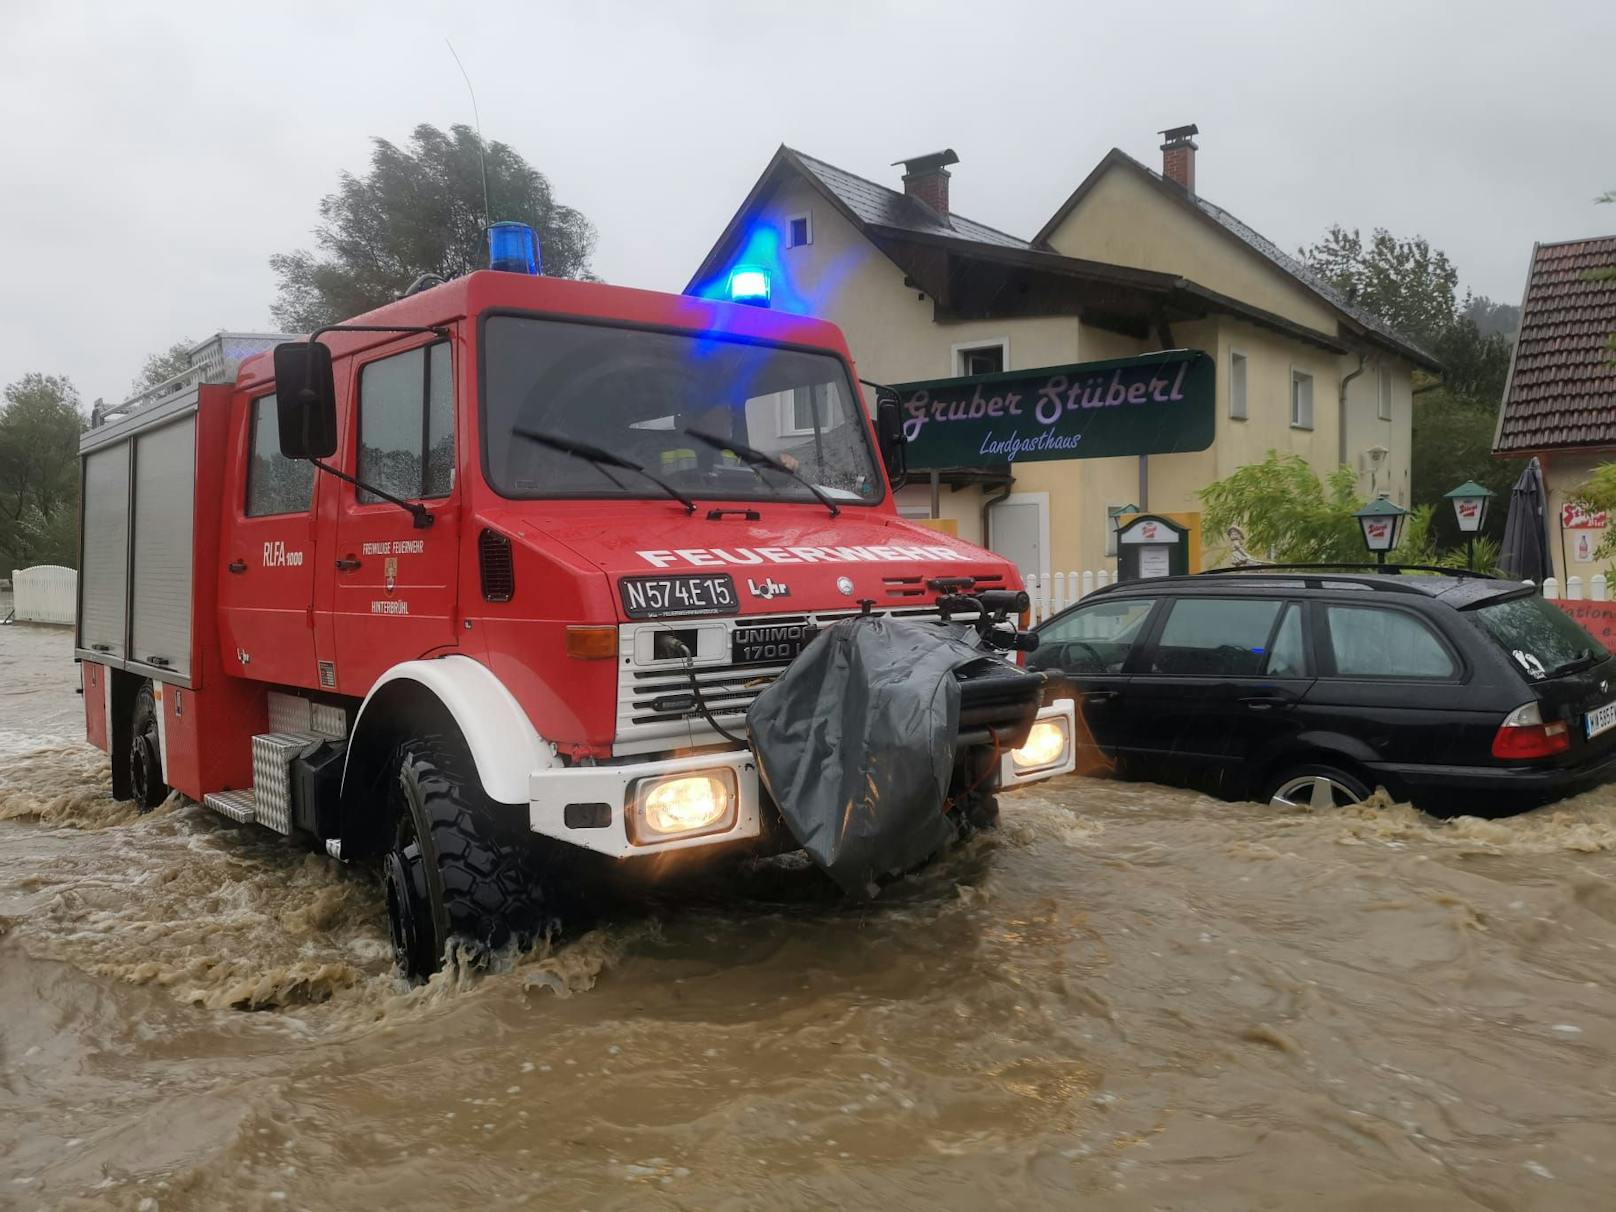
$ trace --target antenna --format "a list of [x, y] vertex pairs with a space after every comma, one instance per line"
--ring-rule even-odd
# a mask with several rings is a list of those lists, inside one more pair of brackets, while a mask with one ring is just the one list
[[485, 228], [492, 224], [489, 200], [487, 171], [483, 137], [480, 128], [480, 116], [472, 83], [450, 40], [446, 37], [445, 42], [465, 81], [472, 104], [475, 126], [477, 134], [484, 206]]

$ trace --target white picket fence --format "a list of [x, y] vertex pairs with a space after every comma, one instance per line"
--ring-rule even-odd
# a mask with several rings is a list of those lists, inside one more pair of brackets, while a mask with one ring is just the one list
[[1610, 587], [1605, 574], [1596, 574], [1588, 579], [1585, 595], [1584, 579], [1577, 575], [1571, 575], [1566, 580], [1563, 594], [1561, 593], [1559, 579], [1554, 577], [1545, 578], [1542, 588], [1543, 596], [1550, 599], [1606, 601], [1610, 600], [1609, 591]]
[[72, 625], [76, 618], [77, 572], [73, 569], [50, 564], [12, 571], [13, 603], [16, 621]]
[[1106, 569], [1098, 571], [1060, 572], [1044, 576], [1030, 575], [1026, 577], [1026, 589], [1031, 599], [1033, 623], [1040, 622], [1112, 582], [1116, 575]]

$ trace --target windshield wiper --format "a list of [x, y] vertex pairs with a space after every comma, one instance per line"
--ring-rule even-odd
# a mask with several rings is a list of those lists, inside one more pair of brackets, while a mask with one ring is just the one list
[[1591, 649], [1583, 648], [1571, 659], [1549, 670], [1547, 676], [1555, 677], [1579, 671], [1598, 663], [1599, 658]]
[[[694, 501], [674, 486], [651, 473], [638, 463], [598, 447], [523, 427], [513, 427], [512, 432], [539, 444], [591, 462], [603, 471], [608, 465], [638, 473], [676, 499], [685, 507], [687, 514], [694, 514], [697, 507]], [[621, 483], [605, 472], [621, 488]]]
[[840, 507], [817, 486], [781, 461], [772, 456], [745, 444], [691, 428], [687, 428], [682, 431], [689, 436], [719, 451], [729, 451], [745, 462], [755, 467], [766, 467], [786, 474], [805, 486], [829, 511], [833, 518], [840, 513]]

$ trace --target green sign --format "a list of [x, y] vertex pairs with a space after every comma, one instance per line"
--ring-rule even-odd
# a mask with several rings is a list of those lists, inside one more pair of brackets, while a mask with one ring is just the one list
[[1215, 365], [1205, 352], [1178, 350], [1129, 358], [897, 385], [911, 471], [1004, 465], [1015, 462], [1091, 458], [1202, 451], [1213, 443], [1215, 428]]

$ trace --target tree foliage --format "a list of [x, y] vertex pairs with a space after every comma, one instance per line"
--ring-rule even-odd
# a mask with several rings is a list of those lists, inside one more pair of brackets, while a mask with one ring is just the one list
[[[271, 256], [270, 263], [279, 280], [279, 296], [270, 310], [276, 323], [288, 331], [304, 331], [352, 317], [398, 298], [415, 278], [428, 273], [451, 279], [487, 265], [481, 141], [470, 127], [454, 124], [447, 133], [424, 123], [416, 127], [406, 148], [375, 138], [369, 171], [361, 176], [343, 173], [337, 190], [320, 201], [321, 224], [313, 233], [319, 252], [303, 250]], [[488, 204], [492, 219], [525, 222], [538, 232], [546, 274], [561, 277], [587, 277], [596, 231], [581, 213], [555, 201], [549, 181], [505, 143], [485, 144]]]
[[131, 394], [138, 394], [167, 381], [191, 367], [190, 351], [196, 342], [184, 337], [161, 352], [152, 354], [146, 359], [140, 372], [131, 384]]
[[[1339, 468], [1323, 482], [1301, 455], [1269, 452], [1264, 462], [1247, 465], [1201, 491], [1204, 531], [1215, 548], [1233, 526], [1243, 531], [1245, 548], [1259, 560], [1283, 563], [1364, 563], [1372, 559], [1364, 547], [1361, 528], [1353, 514], [1368, 502], [1356, 493], [1356, 478], [1348, 467]], [[1439, 554], [1432, 529], [1434, 510], [1429, 504], [1411, 510], [1400, 545], [1391, 557], [1399, 563], [1462, 566], [1466, 555], [1461, 549]], [[1496, 563], [1497, 547], [1490, 540], [1477, 543], [1477, 569], [1489, 569]]]
[[78, 440], [84, 424], [77, 391], [67, 378], [31, 373], [5, 387], [0, 399], [0, 568], [6, 572], [40, 563], [76, 565], [78, 484], [77, 469]]
[[1413, 415], [1411, 476], [1416, 504], [1433, 506], [1433, 534], [1441, 547], [1463, 543], [1450, 504], [1442, 494], [1468, 481], [1476, 481], [1494, 492], [1482, 533], [1496, 540], [1501, 539], [1508, 511], [1511, 490], [1523, 467], [1519, 461], [1495, 459], [1491, 452], [1497, 421], [1496, 409], [1440, 386], [1417, 396]]

